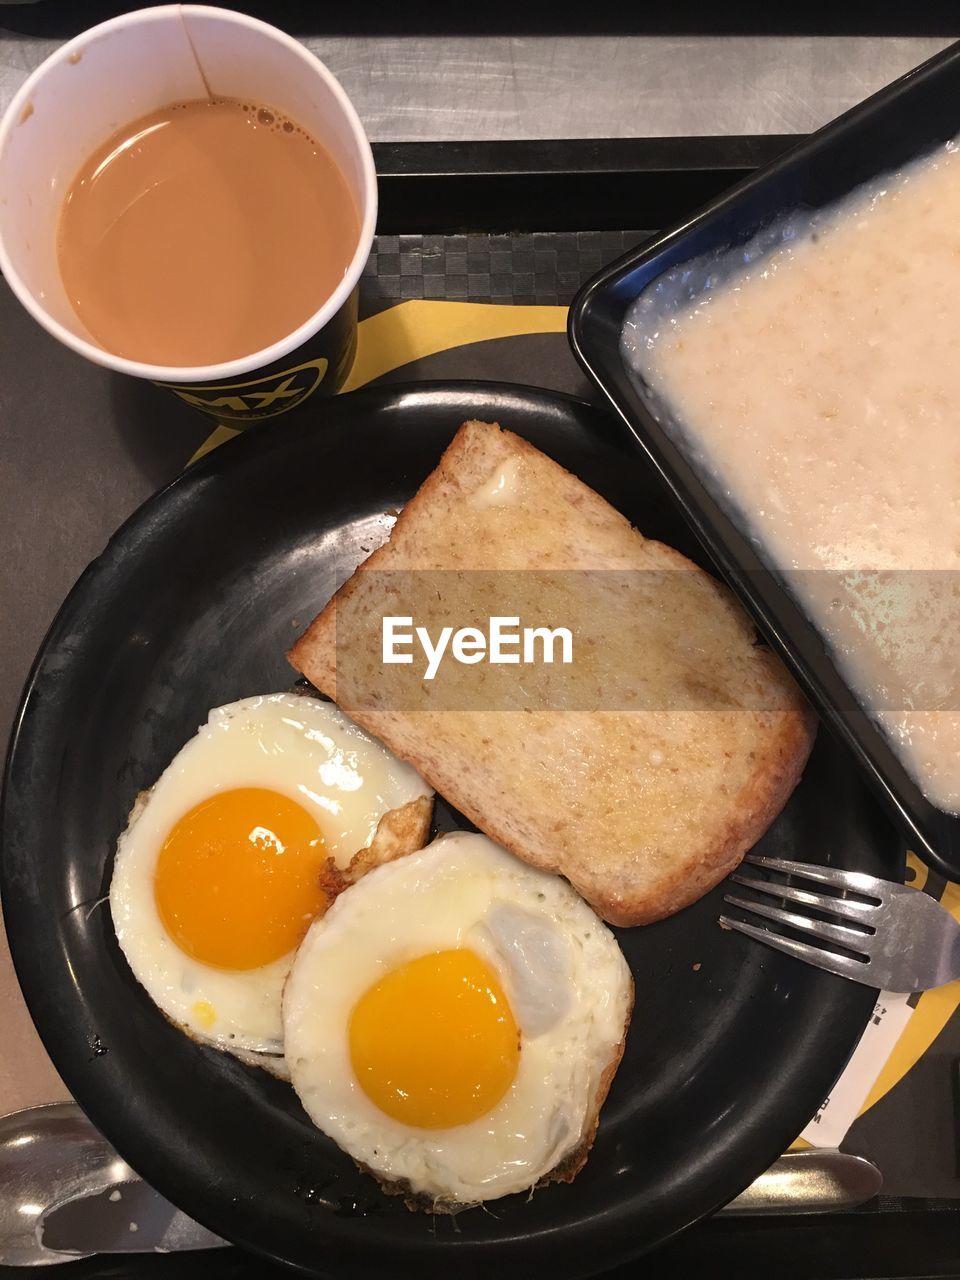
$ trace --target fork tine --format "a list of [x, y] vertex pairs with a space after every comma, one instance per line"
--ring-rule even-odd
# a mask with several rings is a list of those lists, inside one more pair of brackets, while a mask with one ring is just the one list
[[883, 881], [866, 873], [847, 871], [841, 869], [775, 858], [754, 854], [747, 854], [743, 861], [769, 870], [802, 877], [840, 889], [847, 889], [873, 897], [880, 902], [885, 901], [891, 892], [901, 887]]
[[724, 902], [782, 924], [808, 933], [812, 936], [824, 941], [831, 941], [855, 951], [862, 952], [873, 936], [847, 926], [813, 919], [798, 913], [772, 906], [766, 903], [753, 901], [727, 894], [724, 897]]
[[870, 977], [870, 967], [868, 963], [845, 957], [805, 943], [781, 936], [769, 930], [726, 916], [720, 916], [719, 923], [732, 930], [738, 931], [755, 940], [831, 973], [870, 986], [877, 986], [876, 980]]
[[736, 872], [729, 877], [735, 882], [763, 894], [789, 900], [843, 917], [861, 919], [864, 924], [869, 924], [869, 917], [880, 910], [880, 904], [859, 902], [848, 898], [841, 898], [812, 892], [784, 883], [752, 877]]

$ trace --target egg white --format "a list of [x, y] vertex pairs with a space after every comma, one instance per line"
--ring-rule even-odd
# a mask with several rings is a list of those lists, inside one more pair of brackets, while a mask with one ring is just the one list
[[[632, 1005], [633, 987], [629, 969], [612, 933], [564, 880], [528, 867], [482, 835], [456, 833], [442, 837], [423, 850], [375, 870], [340, 895], [323, 918], [315, 920], [298, 951], [283, 998], [286, 1056], [292, 1082], [310, 1118], [354, 1158], [382, 1178], [438, 1203], [475, 1203], [530, 1188], [580, 1146], [603, 1076], [618, 1057]], [[479, 1120], [444, 1130], [416, 1129], [388, 1117], [366, 1096], [352, 1069], [347, 1031], [351, 1012], [364, 993], [390, 971], [419, 956], [458, 947], [473, 949], [497, 972], [521, 1031], [521, 1054], [516, 1079], [500, 1102]]]
[[211, 711], [207, 722], [176, 756], [149, 793], [141, 796], [119, 841], [110, 890], [110, 902], [117, 938], [134, 975], [165, 1014], [193, 1036], [227, 1049], [274, 1055], [282, 1053], [281, 992], [293, 959], [293, 952], [263, 967], [240, 971], [221, 969], [199, 962], [182, 951], [165, 930], [155, 903], [154, 882], [158, 853], [172, 828], [191, 808], [218, 792], [245, 787], [265, 787], [294, 799], [315, 818], [324, 836], [327, 853], [342, 867], [372, 839], [382, 815], [432, 791], [420, 777], [330, 704], [310, 696], [286, 693], [252, 697]]

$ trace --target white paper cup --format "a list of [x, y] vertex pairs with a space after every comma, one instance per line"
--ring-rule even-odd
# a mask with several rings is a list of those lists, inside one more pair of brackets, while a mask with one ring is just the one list
[[[168, 5], [123, 15], [95, 27], [62, 46], [28, 78], [0, 122], [0, 269], [24, 306], [47, 331], [81, 356], [115, 371], [164, 384], [195, 406], [236, 427], [290, 410], [314, 394], [333, 394], [344, 383], [356, 349], [358, 281], [371, 249], [377, 210], [376, 176], [370, 146], [352, 103], [326, 67], [297, 41], [269, 25], [236, 12], [199, 5]], [[107, 352], [86, 330], [67, 298], [58, 267], [57, 238], [62, 201], [82, 164], [108, 137], [135, 119], [176, 101], [207, 97], [207, 87], [213, 95], [265, 103], [298, 123], [331, 153], [343, 174], [360, 213], [359, 242], [344, 278], [330, 297], [318, 298], [316, 312], [293, 332], [250, 356], [213, 365], [172, 367], [137, 362]], [[184, 298], [184, 307], [203, 306], [203, 299]]]

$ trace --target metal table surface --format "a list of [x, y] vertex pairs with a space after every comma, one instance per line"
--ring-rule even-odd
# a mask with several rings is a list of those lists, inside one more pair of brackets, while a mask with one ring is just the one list
[[[791, 134], [811, 131], [950, 43], [948, 36], [770, 35], [644, 35], [425, 35], [305, 36], [303, 41], [325, 61], [352, 97], [372, 141], [431, 141], [617, 137], [666, 137], [729, 134]], [[6, 104], [32, 68], [57, 47], [58, 40], [19, 35], [5, 28], [0, 8], [0, 109]], [[960, 12], [954, 29], [960, 36]]]

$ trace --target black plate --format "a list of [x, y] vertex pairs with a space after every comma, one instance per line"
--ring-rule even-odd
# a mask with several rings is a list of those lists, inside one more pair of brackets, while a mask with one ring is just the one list
[[660, 423], [646, 392], [629, 378], [620, 355], [619, 340], [626, 310], [648, 283], [673, 266], [700, 255], [742, 243], [785, 210], [829, 205], [859, 186], [956, 137], [960, 130], [960, 44], [956, 44], [823, 128], [788, 153], [729, 190], [698, 213], [602, 271], [580, 291], [570, 311], [569, 330], [575, 354], [626, 421], [650, 461], [655, 465], [713, 558], [820, 711], [853, 752], [916, 851], [945, 876], [960, 881], [960, 818], [936, 808], [924, 795], [893, 750], [888, 739], [847, 686], [813, 624], [775, 574], [769, 571], [727, 510], [717, 500]]
[[[698, 554], [687, 529], [616, 420], [581, 402], [516, 386], [460, 383], [372, 389], [325, 404], [316, 421], [266, 426], [217, 450], [139, 510], [82, 577], [51, 628], [30, 677], [9, 758], [2, 812], [4, 914], [18, 973], [45, 1045], [78, 1101], [126, 1159], [163, 1193], [214, 1231], [272, 1257], [325, 1275], [430, 1277], [549, 1274], [559, 1279], [595, 1273], [646, 1249], [731, 1198], [780, 1153], [812, 1115], [842, 1067], [871, 1010], [874, 993], [801, 965], [717, 927], [718, 891], [667, 922], [619, 934], [637, 980], [637, 1004], [625, 1059], [607, 1104], [594, 1153], [578, 1181], [436, 1221], [386, 1196], [309, 1123], [289, 1087], [186, 1038], [166, 1022], [132, 978], [113, 937], [106, 894], [115, 840], [137, 791], [152, 781], [216, 704], [291, 685], [284, 649], [360, 559], [387, 511], [409, 498], [465, 417], [508, 423], [596, 488], [648, 532]], [[764, 842], [767, 851], [884, 873], [896, 870], [898, 843], [874, 809], [845, 753], [822, 733], [804, 781]]]

